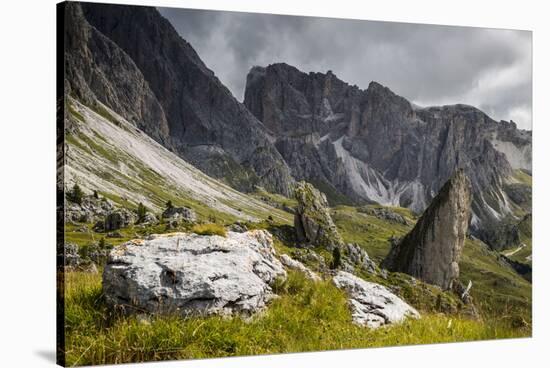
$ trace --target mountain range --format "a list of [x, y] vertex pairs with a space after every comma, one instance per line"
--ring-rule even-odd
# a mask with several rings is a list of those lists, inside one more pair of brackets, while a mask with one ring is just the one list
[[[496, 121], [477, 108], [461, 104], [435, 107], [418, 107], [375, 81], [364, 90], [341, 80], [330, 71], [323, 73], [305, 73], [292, 66], [282, 63], [253, 67], [247, 75], [244, 102], [239, 102], [207, 66], [192, 47], [155, 8], [99, 4], [71, 3], [65, 8], [65, 93], [74, 103], [78, 113], [97, 120], [96, 132], [105, 126], [101, 116], [106, 114], [118, 122], [118, 135], [105, 137], [113, 148], [117, 146], [127, 152], [139, 142], [147, 142], [143, 149], [151, 149], [187, 172], [194, 171], [196, 180], [207, 182], [218, 193], [231, 193], [231, 198], [239, 198], [239, 204], [231, 204], [220, 194], [216, 199], [234, 213], [246, 201], [240, 192], [250, 192], [259, 186], [270, 192], [288, 196], [296, 180], [308, 180], [326, 194], [331, 204], [354, 204], [377, 203], [388, 206], [406, 207], [417, 213], [422, 212], [453, 173], [461, 167], [471, 181], [473, 192], [470, 232], [496, 249], [518, 246], [517, 225], [531, 210], [531, 132], [518, 129], [514, 122]], [[72, 152], [80, 152], [80, 160], [73, 160], [74, 180], [91, 174], [81, 167], [95, 169], [92, 154], [87, 157], [75, 139]], [[141, 163], [163, 176], [169, 175], [144, 153]], [[68, 130], [85, 131], [88, 142], [98, 135], [75, 124], [68, 124]], [[102, 171], [119, 172], [125, 168], [107, 166]], [[106, 184], [111, 180], [96, 172], [96, 176]], [[106, 190], [116, 191], [125, 185], [121, 183], [117, 188], [107, 186]], [[131, 135], [135, 144], [123, 145]], [[180, 183], [182, 192], [190, 184]], [[125, 192], [130, 198], [136, 190]]]

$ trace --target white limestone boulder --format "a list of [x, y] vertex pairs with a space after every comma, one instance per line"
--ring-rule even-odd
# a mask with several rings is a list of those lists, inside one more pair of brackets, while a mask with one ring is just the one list
[[286, 273], [282, 265], [275, 255], [271, 233], [263, 230], [256, 230], [243, 233], [228, 232], [226, 237], [216, 235], [208, 236], [186, 233], [177, 233], [151, 236], [148, 240], [134, 240], [112, 249], [103, 274], [103, 288], [107, 302], [111, 307], [120, 308], [126, 312], [186, 315], [205, 315], [216, 314], [229, 315], [237, 313], [249, 315], [263, 308], [274, 295], [270, 286], [279, 277], [286, 278]]

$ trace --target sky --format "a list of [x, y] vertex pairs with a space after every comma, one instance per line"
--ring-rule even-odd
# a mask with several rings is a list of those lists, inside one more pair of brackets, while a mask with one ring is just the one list
[[365, 90], [373, 79], [419, 106], [426, 106], [462, 103], [476, 106], [496, 120], [513, 120], [521, 129], [531, 129], [532, 77], [532, 33], [527, 31], [505, 30], [339, 19], [168, 8], [159, 8], [160, 13], [169, 20], [180, 35], [192, 45], [205, 63], [230, 90], [238, 100], [243, 101], [247, 73], [254, 66], [264, 66], [282, 61], [306, 72], [325, 72], [330, 70], [342, 80]]

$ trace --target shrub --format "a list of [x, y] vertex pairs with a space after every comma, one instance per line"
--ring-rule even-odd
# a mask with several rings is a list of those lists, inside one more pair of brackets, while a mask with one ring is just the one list
[[169, 209], [167, 210], [174, 208], [173, 204], [171, 200], [168, 200], [166, 203], [166, 209]]
[[94, 190], [93, 195], [93, 196], [95, 199], [99, 199], [99, 194], [97, 190]]
[[82, 203], [82, 199], [84, 195], [83, 191], [82, 190], [77, 183], [75, 183], [72, 189], [72, 190], [67, 193], [67, 197], [70, 201], [80, 205]]
[[226, 230], [222, 225], [211, 223], [207, 223], [209, 224], [198, 224], [193, 226], [191, 230], [193, 232], [200, 235], [217, 235], [225, 237], [226, 235]]

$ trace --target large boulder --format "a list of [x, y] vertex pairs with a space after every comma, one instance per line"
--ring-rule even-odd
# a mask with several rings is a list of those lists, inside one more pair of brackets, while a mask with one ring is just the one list
[[459, 170], [448, 180], [414, 227], [401, 241], [393, 244], [389, 254], [383, 262], [381, 266], [391, 271], [406, 273], [431, 284], [437, 285], [444, 289], [450, 289], [454, 280], [459, 277], [459, 261], [467, 234], [470, 217], [470, 210], [472, 199], [469, 179], [463, 171]]
[[94, 226], [95, 231], [105, 231], [105, 232], [117, 230], [126, 227], [135, 222], [136, 222], [137, 218], [136, 214], [133, 212], [123, 208], [116, 210], [111, 212], [106, 215], [103, 221], [98, 221]]
[[383, 286], [378, 284], [366, 281], [347, 272], [339, 271], [333, 278], [334, 284], [339, 288], [344, 290], [349, 296], [349, 301], [352, 312], [352, 318], [354, 323], [372, 328], [376, 328], [388, 324], [397, 323], [404, 320], [408, 317], [415, 318], [421, 317], [416, 310]]
[[326, 196], [309, 183], [303, 182], [298, 182], [295, 187], [294, 196], [298, 203], [296, 209], [294, 217], [294, 225], [298, 242], [316, 246], [320, 246], [331, 250], [342, 245], [343, 242], [331, 217], [328, 208]]
[[127, 312], [146, 312], [162, 314], [174, 314], [182, 316], [220, 314], [229, 315], [235, 313], [251, 314], [263, 308], [274, 295], [270, 286], [278, 277], [287, 277], [283, 266], [275, 256], [271, 234], [263, 230], [256, 230], [243, 233], [228, 232], [226, 237], [214, 235], [208, 236], [186, 233], [177, 233], [153, 236], [145, 240], [134, 240], [112, 249], [103, 274], [103, 287], [107, 303], [112, 307], [120, 308]]

